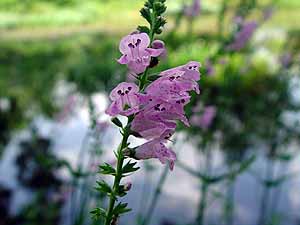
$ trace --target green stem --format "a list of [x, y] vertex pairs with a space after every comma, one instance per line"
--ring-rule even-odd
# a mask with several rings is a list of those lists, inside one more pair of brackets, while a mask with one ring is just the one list
[[[201, 199], [199, 203], [197, 215], [196, 219], [195, 224], [199, 225], [203, 225], [205, 220], [205, 212], [207, 204], [207, 200], [209, 188], [211, 184], [211, 183], [204, 179], [201, 179], [202, 184], [201, 185]], [[211, 149], [209, 148], [207, 148], [205, 152], [205, 174], [209, 174], [211, 169]]]
[[[277, 192], [274, 193], [275, 196], [272, 198], [270, 199], [274, 201], [270, 204], [273, 208], [272, 209], [272, 214], [279, 212], [277, 211], [281, 197], [283, 186], [283, 184], [279, 184], [278, 189], [277, 187]], [[280, 173], [278, 174], [277, 175], [277, 176], [281, 176], [284, 175]], [[279, 169], [279, 171], [286, 171], [283, 169]], [[277, 162], [277, 163], [280, 168], [280, 162]], [[276, 163], [275, 161], [274, 163]]]
[[224, 207], [224, 218], [225, 224], [233, 224], [234, 218], [234, 201], [235, 183], [235, 178], [231, 180], [229, 180], [227, 188], [227, 194], [226, 201]]
[[196, 224], [199, 225], [203, 225], [204, 223], [205, 212], [207, 199], [208, 190], [209, 186], [207, 182], [203, 181], [201, 187], [201, 200], [199, 204], [197, 216], [195, 225]]
[[143, 91], [145, 87], [147, 82], [148, 68], [148, 66], [142, 75], [141, 74], [139, 86], [141, 92], [142, 91]]
[[[113, 186], [113, 193], [117, 193], [120, 185], [120, 182], [122, 178], [122, 170], [124, 159], [123, 151], [125, 147], [126, 149], [128, 139], [130, 135], [129, 128], [130, 122], [133, 120], [130, 118], [129, 117], [127, 126], [124, 128], [123, 133], [124, 131], [122, 141], [118, 149], [117, 156], [117, 168]], [[116, 196], [110, 195], [109, 205], [106, 218], [105, 221], [105, 225], [111, 225], [111, 222], [113, 218], [113, 211], [116, 200], [115, 197]]]
[[[150, 41], [150, 45], [152, 44], [154, 37], [155, 33], [154, 28], [155, 24], [156, 14], [154, 10], [152, 15], [151, 13], [151, 18], [150, 31], [149, 35]], [[148, 66], [142, 75], [141, 74], [139, 86], [141, 92], [142, 91], [143, 91], [145, 87], [147, 82], [147, 77], [149, 68]]]
[[154, 38], [155, 31], [154, 28], [156, 21], [155, 22], [156, 18], [156, 13], [153, 9], [153, 14], [152, 12], [151, 17], [150, 32], [149, 36], [150, 38], [150, 43], [152, 43]]
[[[259, 219], [257, 224], [259, 225], [263, 225], [267, 222], [266, 219], [267, 219], [266, 216], [269, 204], [270, 192], [270, 187], [265, 184], [264, 183], [263, 191], [260, 208], [260, 214]], [[273, 180], [273, 164], [272, 159], [268, 159], [265, 172], [265, 178], [263, 179], [268, 179]]]

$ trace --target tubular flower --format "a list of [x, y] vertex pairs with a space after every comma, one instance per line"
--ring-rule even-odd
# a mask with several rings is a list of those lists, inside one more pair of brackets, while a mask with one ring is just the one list
[[150, 141], [138, 147], [135, 151], [135, 158], [138, 159], [144, 159], [157, 158], [163, 164], [164, 164], [169, 161], [169, 165], [171, 171], [174, 167], [174, 163], [176, 159], [176, 154], [170, 149], [165, 146], [166, 139], [164, 138], [158, 138]]
[[130, 83], [122, 82], [115, 88], [111, 92], [109, 97], [112, 102], [112, 103], [108, 108], [106, 111], [107, 115], [114, 116], [119, 115], [128, 116], [135, 113], [139, 111], [139, 103], [140, 99], [138, 91], [140, 91], [139, 90], [138, 86], [133, 83]]
[[123, 38], [120, 43], [119, 48], [119, 49], [122, 54], [121, 58], [117, 61], [121, 64], [127, 64], [128, 67], [130, 71], [136, 74], [138, 74], [143, 73], [150, 64], [151, 60], [151, 57], [157, 57], [159, 56], [165, 51], [164, 48], [147, 48], [150, 44], [150, 40], [149, 36], [145, 33], [141, 33], [137, 34], [131, 34]]
[[180, 66], [164, 71], [159, 74], [162, 76], [173, 75], [177, 72], [184, 72], [184, 78], [186, 79], [190, 79], [196, 81], [200, 80], [200, 75], [199, 70], [201, 66], [202, 65], [198, 62], [194, 61], [191, 61], [186, 64], [181, 66]]
[[163, 41], [159, 40], [154, 40], [152, 44], [152, 48], [156, 49], [160, 49], [163, 50], [159, 56], [162, 58], [166, 58], [167, 56], [167, 51], [165, 47], [165, 43]]

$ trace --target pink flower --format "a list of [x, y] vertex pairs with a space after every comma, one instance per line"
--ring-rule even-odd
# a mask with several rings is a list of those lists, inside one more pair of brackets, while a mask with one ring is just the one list
[[[205, 130], [206, 130], [209, 128], [213, 121], [216, 115], [216, 111], [217, 111], [215, 106], [206, 106], [203, 111], [202, 115], [200, 115], [194, 114], [191, 118], [191, 124], [195, 126], [199, 127]], [[198, 112], [198, 108], [193, 110], [194, 112]]]
[[258, 25], [256, 21], [252, 21], [250, 22], [245, 22], [242, 26], [241, 30], [235, 34], [235, 36], [233, 42], [227, 46], [227, 50], [233, 51], [237, 51], [242, 49], [247, 43], [250, 39], [255, 31]]
[[202, 65], [198, 62], [194, 61], [191, 61], [186, 64], [181, 66], [180, 66], [164, 71], [160, 73], [161, 76], [165, 76], [172, 75], [182, 72], [184, 72], [183, 75], [184, 79], [188, 79], [196, 81], [200, 80], [200, 74], [199, 70], [201, 66]]
[[141, 112], [137, 115], [136, 115], [131, 125], [131, 129], [136, 132], [138, 133], [144, 138], [148, 140], [157, 138], [161, 136], [164, 133], [169, 130], [175, 130], [176, 126], [176, 122], [172, 121], [165, 121], [158, 116], [159, 115], [149, 117], [143, 112]]
[[173, 98], [167, 96], [162, 95], [156, 96], [154, 92], [153, 95], [148, 95], [146, 100], [144, 100], [144, 105], [139, 113], [135, 117], [131, 125], [131, 129], [140, 134], [144, 138], [149, 140], [160, 136], [168, 130], [175, 130], [176, 126], [176, 120], [180, 120], [182, 122], [187, 126], [189, 126], [189, 122], [185, 115], [184, 107], [189, 101], [190, 97], [187, 93], [182, 95], [181, 97]]
[[195, 17], [199, 15], [201, 8], [200, 0], [194, 0], [192, 4], [193, 5], [188, 6], [185, 6], [184, 9], [184, 14], [188, 17]]
[[146, 88], [146, 92], [165, 100], [169, 102], [176, 102], [181, 101], [186, 104], [189, 99], [189, 94], [186, 92], [194, 90], [196, 93], [200, 94], [199, 86], [197, 82], [200, 78], [200, 74], [199, 69], [201, 63], [192, 61], [185, 65], [181, 66], [161, 72], [160, 75], [161, 77], [153, 82]]
[[146, 95], [142, 98], [141, 103], [142, 104], [141, 111], [137, 114], [132, 123], [131, 129], [138, 133], [146, 139], [150, 140], [154, 138], [158, 138], [160, 136], [167, 130], [171, 130], [176, 128], [176, 121], [178, 120], [182, 122], [187, 126], [189, 126], [189, 122], [185, 115], [184, 107], [190, 100], [189, 91], [194, 90], [199, 94], [199, 87], [196, 80], [200, 79], [200, 75], [199, 71], [200, 63], [192, 61], [185, 65], [162, 72], [161, 77], [153, 82], [145, 89]]
[[110, 105], [106, 111], [105, 111], [108, 115], [113, 116], [119, 115], [128, 116], [135, 113], [139, 111], [139, 92], [138, 94], [139, 89], [137, 85], [133, 83], [131, 83], [121, 82], [117, 87], [113, 89], [109, 96], [112, 101], [111, 105]]
[[152, 48], [157, 49], [161, 49], [163, 50], [161, 54], [160, 55], [161, 58], [166, 58], [167, 54], [167, 51], [165, 47], [165, 43], [163, 41], [159, 40], [154, 40], [152, 43]]
[[185, 92], [194, 90], [197, 94], [198, 93], [200, 92], [198, 83], [194, 80], [187, 77], [185, 72], [183, 71], [175, 71], [168, 75], [165, 75], [161, 77], [152, 83], [146, 88], [146, 92], [149, 93], [155, 93], [155, 95], [160, 96], [163, 98], [169, 98], [167, 99], [180, 97]]
[[128, 191], [132, 188], [132, 183], [130, 182], [128, 182], [124, 185], [123, 190], [127, 192]]
[[122, 38], [119, 47], [120, 52], [123, 54], [119, 60], [117, 61], [121, 64], [127, 64], [130, 71], [137, 74], [143, 73], [150, 64], [151, 58], [152, 57], [157, 57], [163, 53], [164, 49], [160, 48], [159, 49], [149, 48], [148, 47], [150, 44], [150, 40], [149, 36], [145, 33], [140, 33], [138, 34], [131, 34]]
[[[167, 139], [172, 136], [176, 128], [176, 122], [179, 120], [189, 127], [189, 122], [185, 115], [184, 106], [190, 102], [190, 96], [189, 91], [195, 91], [199, 94], [199, 86], [197, 82], [200, 78], [200, 63], [192, 61], [184, 65], [160, 73], [160, 77], [153, 82], [145, 89], [145, 93], [140, 93], [137, 84], [122, 82], [111, 92], [110, 97], [112, 103], [106, 111], [106, 113], [112, 116], [121, 115], [127, 116], [135, 114], [134, 118], [130, 125], [130, 129], [144, 138], [148, 140], [148, 142], [136, 148], [136, 159], [142, 159], [157, 158], [163, 163], [169, 162], [170, 168], [172, 171], [176, 157], [175, 153], [164, 145]], [[123, 42], [129, 42], [128, 46], [134, 45], [145, 49], [149, 43], [146, 35], [136, 36], [136, 40], [132, 41], [132, 34], [129, 41], [124, 39]], [[137, 50], [132, 46], [132, 52], [122, 45], [120, 48], [123, 55], [123, 59], [130, 60], [141, 53]], [[140, 39], [145, 38], [145, 40]]]
[[187, 119], [184, 114], [183, 105], [184, 103], [178, 100], [178, 102], [168, 102], [158, 98], [152, 97], [148, 100], [150, 101], [135, 117], [132, 123], [131, 128], [133, 131], [137, 132], [146, 139], [150, 139], [157, 138], [167, 131], [170, 130], [174, 130], [176, 127], [176, 120], [182, 121], [185, 125], [189, 126], [189, 123]]
[[164, 143], [166, 141], [163, 139], [158, 138], [148, 142], [138, 147], [135, 152], [135, 157], [138, 159], [144, 159], [157, 158], [163, 164], [164, 164], [169, 161], [169, 165], [171, 171], [174, 167], [174, 163], [176, 159], [176, 154], [171, 149], [167, 148]]

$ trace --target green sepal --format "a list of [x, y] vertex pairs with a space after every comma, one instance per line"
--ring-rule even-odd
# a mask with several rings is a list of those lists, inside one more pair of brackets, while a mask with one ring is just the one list
[[106, 213], [105, 209], [97, 207], [98, 208], [93, 209], [90, 213], [92, 214], [92, 218], [96, 220], [97, 219], [99, 219], [101, 217], [106, 217]]
[[123, 174], [130, 173], [137, 171], [140, 167], [136, 167], [134, 166], [138, 163], [137, 162], [131, 163], [131, 160], [129, 160], [122, 169], [122, 172]]
[[121, 128], [123, 128], [123, 125], [121, 121], [116, 117], [115, 117], [111, 119], [112, 123], [113, 123], [117, 126]]
[[112, 190], [110, 186], [103, 180], [99, 181], [97, 181], [97, 186], [94, 188], [97, 190], [104, 193], [110, 193], [111, 195], [112, 191]]
[[107, 163], [103, 163], [105, 164], [99, 166], [99, 173], [107, 175], [110, 175], [115, 176], [116, 174], [116, 170], [109, 164]]
[[150, 23], [151, 25], [152, 21], [151, 17], [151, 13], [149, 9], [149, 8], [145, 7], [141, 9], [140, 12], [141, 16], [147, 20], [149, 24]]
[[138, 29], [141, 33], [147, 33], [149, 36], [150, 32], [150, 29], [146, 26], [138, 26], [137, 30]]
[[121, 203], [121, 202], [114, 208], [113, 213], [113, 215], [117, 216], [121, 214], [127, 213], [128, 212], [132, 210], [129, 208], [127, 208], [127, 205], [129, 204], [125, 203]]

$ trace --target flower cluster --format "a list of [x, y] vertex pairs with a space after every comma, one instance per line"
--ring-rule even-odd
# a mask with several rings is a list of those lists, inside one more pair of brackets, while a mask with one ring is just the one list
[[[176, 154], [170, 149], [165, 146], [165, 144], [175, 131], [177, 121], [181, 121], [188, 127], [189, 123], [185, 115], [184, 107], [190, 100], [189, 91], [200, 92], [197, 81], [201, 79], [199, 70], [200, 66], [199, 62], [192, 61], [184, 65], [164, 71], [159, 74], [159, 78], [154, 81], [143, 90], [140, 90], [138, 86], [134, 83], [121, 82], [110, 94], [111, 104], [105, 112], [111, 116], [115, 116], [119, 115], [128, 116], [134, 115], [131, 125], [131, 130], [148, 141], [135, 149], [133, 157], [137, 159], [141, 159], [158, 158], [164, 165], [168, 160], [171, 171], [172, 170], [176, 159]], [[128, 64], [129, 69], [135, 69], [137, 73], [141, 73], [149, 64], [152, 56], [156, 57], [164, 52], [163, 48], [157, 49], [152, 49], [148, 47], [149, 43], [149, 37], [144, 33], [139, 34], [132, 34], [122, 39], [120, 46], [120, 50], [123, 55], [119, 62]]]
[[151, 57], [157, 57], [165, 54], [165, 50], [163, 42], [157, 40], [153, 42], [153, 48], [149, 48], [150, 40], [149, 36], [145, 33], [138, 34], [131, 34], [123, 38], [120, 43], [119, 48], [120, 52], [123, 54], [118, 61], [121, 64], [127, 64], [128, 67], [131, 73], [138, 74], [143, 73], [150, 64], [151, 60]]

